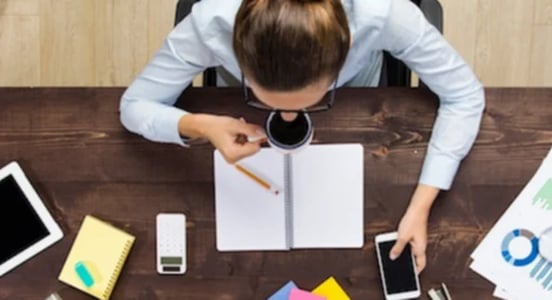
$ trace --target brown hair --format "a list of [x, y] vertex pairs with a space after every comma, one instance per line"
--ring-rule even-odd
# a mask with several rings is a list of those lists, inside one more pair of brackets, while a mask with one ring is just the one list
[[233, 35], [233, 48], [239, 64], [245, 74], [265, 89], [275, 91], [291, 91], [303, 88], [310, 84], [326, 78], [333, 80], [338, 74], [345, 61], [350, 44], [350, 36], [346, 14], [339, 0], [244, 0], [241, 5], [236, 17]]

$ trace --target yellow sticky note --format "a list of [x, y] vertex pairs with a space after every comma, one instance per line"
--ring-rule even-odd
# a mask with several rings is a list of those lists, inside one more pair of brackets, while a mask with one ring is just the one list
[[327, 300], [350, 300], [350, 298], [341, 287], [333, 277], [330, 277], [327, 279], [312, 291], [313, 294], [321, 296], [326, 297]]

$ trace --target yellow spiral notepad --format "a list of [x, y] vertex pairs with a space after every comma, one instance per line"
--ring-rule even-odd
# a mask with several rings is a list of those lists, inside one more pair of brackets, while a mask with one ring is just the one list
[[[130, 250], [134, 242], [135, 237], [111, 225], [92, 216], [86, 215], [58, 278], [61, 281], [90, 295], [102, 300], [109, 299], [122, 268], [128, 256]], [[76, 270], [77, 264], [86, 266], [87, 274], [91, 276], [93, 284], [88, 287]]]

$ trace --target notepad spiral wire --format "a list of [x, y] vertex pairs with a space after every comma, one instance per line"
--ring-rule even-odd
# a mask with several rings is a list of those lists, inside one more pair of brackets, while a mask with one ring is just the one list
[[131, 249], [133, 243], [129, 241], [125, 245], [124, 249], [119, 259], [112, 275], [109, 279], [109, 281], [107, 285], [107, 287], [102, 295], [104, 300], [109, 299], [121, 272], [125, 262]]
[[284, 157], [284, 200], [285, 216], [286, 246], [288, 249], [291, 248], [293, 240], [293, 206], [291, 202], [292, 200], [292, 192], [293, 190], [291, 176], [292, 165], [291, 167], [292, 161], [291, 154], [285, 154]]

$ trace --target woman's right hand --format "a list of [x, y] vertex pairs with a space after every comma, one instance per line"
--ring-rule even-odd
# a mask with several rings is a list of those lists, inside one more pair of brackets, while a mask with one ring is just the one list
[[257, 125], [245, 122], [243, 119], [237, 119], [230, 117], [205, 114], [187, 114], [180, 119], [179, 126], [179, 131], [181, 135], [193, 138], [206, 138], [218, 149], [228, 163], [234, 163], [241, 159], [254, 154], [259, 151], [263, 139], [257, 139], [255, 142], [241, 141], [244, 136], [252, 138], [265, 137], [265, 133], [262, 127]]

